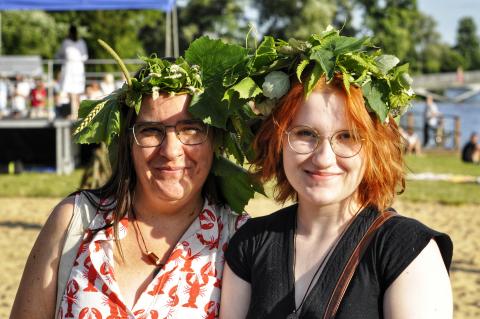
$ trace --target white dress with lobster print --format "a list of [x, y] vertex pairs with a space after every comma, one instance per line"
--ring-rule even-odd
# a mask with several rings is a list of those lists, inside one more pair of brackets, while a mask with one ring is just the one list
[[[122, 295], [115, 279], [113, 251], [114, 244], [112, 227], [97, 231], [111, 221], [112, 213], [97, 213], [90, 225], [76, 257], [60, 306], [57, 318], [102, 319], [141, 318], [149, 319], [180, 318], [190, 319], [199, 318], [217, 318], [219, 310], [221, 281], [224, 263], [224, 253], [233, 231], [237, 229], [247, 220], [248, 215], [234, 215], [229, 208], [211, 206], [205, 201], [202, 211], [186, 231], [172, 252], [167, 262], [139, 298], [132, 309], [128, 309], [122, 299]], [[119, 226], [119, 238], [124, 238], [128, 229], [128, 219], [124, 217]]]

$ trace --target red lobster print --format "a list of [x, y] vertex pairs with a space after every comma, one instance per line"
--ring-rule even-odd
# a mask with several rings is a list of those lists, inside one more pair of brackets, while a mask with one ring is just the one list
[[204, 319], [214, 319], [218, 317], [220, 306], [220, 304], [214, 301], [210, 301], [205, 305], [204, 309], [206, 316], [205, 315]]
[[82, 291], [90, 292], [94, 292], [98, 291], [96, 287], [95, 286], [95, 281], [97, 277], [97, 273], [92, 263], [90, 256], [87, 256], [87, 257], [84, 262], [85, 270], [83, 274], [87, 279], [88, 284], [86, 288]]
[[77, 299], [76, 293], [77, 294], [79, 290], [79, 285], [78, 283], [74, 278], [67, 283], [66, 289], [67, 309], [67, 313], [65, 314], [65, 318], [72, 318], [74, 317], [72, 311], [73, 304], [76, 303]]
[[75, 262], [74, 262], [73, 266], [77, 266], [78, 264], [78, 259], [80, 255], [88, 249], [88, 246], [90, 242], [88, 240], [84, 240], [80, 245], [75, 258]]
[[208, 247], [209, 250], [214, 250], [212, 249], [218, 248], [219, 242], [219, 237], [215, 238], [212, 235], [208, 240], [204, 238], [202, 234], [198, 233], [196, 235], [201, 244], [207, 247]]
[[[150, 319], [158, 319], [159, 316], [158, 311], [154, 310], [150, 310]], [[145, 310], [143, 309], [141, 309], [134, 312], [134, 316], [137, 317], [137, 316], [145, 313]], [[147, 316], [143, 315], [145, 316], [139, 317], [142, 318], [147, 318]]]
[[206, 209], [199, 215], [199, 219], [200, 223], [202, 229], [207, 230], [213, 228], [217, 219], [216, 215], [211, 211], [207, 209]]
[[179, 304], [179, 298], [177, 294], [177, 291], [178, 285], [174, 285], [170, 290], [168, 294], [170, 298], [165, 305], [167, 309], [168, 307], [168, 312], [166, 316], [162, 319], [171, 319], [174, 311], [174, 307]]
[[110, 290], [106, 284], [102, 284], [102, 291], [105, 296], [105, 300], [104, 301], [107, 305], [109, 309], [109, 315], [105, 318], [108, 319], [121, 319], [127, 316], [127, 313], [125, 307], [116, 294]]
[[217, 275], [217, 273], [216, 269], [212, 263], [212, 262], [208, 261], [201, 269], [201, 275], [204, 282], [208, 282], [208, 276], [215, 277], [217, 282], [214, 283], [214, 287], [221, 288], [221, 280], [218, 278], [216, 278]]
[[82, 309], [79, 314], [79, 319], [102, 319], [102, 316], [99, 310], [95, 308], [92, 308], [86, 307]]
[[178, 266], [173, 267], [170, 271], [165, 272], [160, 276], [159, 276], [157, 280], [157, 284], [147, 293], [153, 296], [154, 295], [164, 294], [163, 288], [171, 279], [173, 275], [174, 272]]
[[115, 278], [114, 274], [114, 270], [113, 268], [108, 262], [103, 262], [100, 268], [100, 272], [102, 275], [107, 277], [106, 279], [110, 284]]
[[208, 281], [208, 275], [202, 276], [202, 282], [199, 281], [199, 276], [198, 276], [194, 273], [188, 273], [186, 276], [186, 281], [189, 286], [185, 288], [185, 293], [189, 294], [189, 297], [188, 302], [182, 305], [184, 307], [194, 308], [198, 308], [196, 304], [196, 299], [197, 299], [199, 295], [203, 295], [205, 289], [203, 287], [207, 285]]
[[197, 257], [199, 255], [192, 255], [192, 253], [191, 248], [188, 248], [186, 256], [181, 255], [180, 257], [184, 260], [184, 264], [180, 271], [185, 272], [194, 272], [194, 271], [191, 267], [193, 262]]

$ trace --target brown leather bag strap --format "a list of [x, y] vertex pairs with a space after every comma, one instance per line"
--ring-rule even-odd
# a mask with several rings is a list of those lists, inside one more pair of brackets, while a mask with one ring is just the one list
[[392, 210], [386, 210], [378, 215], [357, 245], [345, 266], [339, 278], [328, 303], [323, 319], [333, 319], [337, 312], [340, 304], [357, 267], [365, 251], [376, 232], [384, 222], [398, 214]]

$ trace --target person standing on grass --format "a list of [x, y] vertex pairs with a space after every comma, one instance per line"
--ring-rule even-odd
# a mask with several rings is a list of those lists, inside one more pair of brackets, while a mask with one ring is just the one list
[[448, 235], [433, 230], [416, 220], [398, 215], [390, 206], [396, 194], [404, 189], [403, 141], [394, 117], [402, 115], [412, 96], [407, 65], [398, 66], [398, 58], [382, 54], [370, 46], [368, 40], [340, 36], [338, 31], [329, 29], [319, 34], [314, 34], [306, 41], [291, 39], [287, 42], [266, 37], [246, 65], [254, 69], [233, 70], [248, 77], [240, 77], [234, 84], [234, 89], [249, 83], [259, 110], [266, 110], [265, 105], [273, 105], [256, 135], [254, 171], [264, 182], [275, 180], [275, 199], [282, 203], [291, 199], [295, 204], [263, 217], [250, 219], [233, 237], [227, 250], [220, 314], [220, 319], [253, 318], [322, 318], [451, 319], [453, 310], [451, 286], [448, 273], [452, 256], [452, 243]]

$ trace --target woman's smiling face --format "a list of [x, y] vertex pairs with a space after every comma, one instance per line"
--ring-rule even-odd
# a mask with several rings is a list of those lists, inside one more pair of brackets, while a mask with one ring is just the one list
[[335, 154], [330, 144], [329, 138], [338, 131], [349, 130], [345, 115], [345, 96], [339, 90], [326, 90], [313, 92], [300, 108], [293, 120], [288, 130], [300, 126], [310, 127], [319, 137], [318, 145], [314, 151], [308, 154], [299, 154], [290, 148], [286, 133], [283, 142], [283, 165], [286, 177], [297, 193], [299, 202], [304, 201], [316, 206], [328, 206], [343, 203], [351, 199], [354, 195], [362, 179], [364, 171], [364, 160], [361, 151], [352, 157], [344, 158]]
[[[132, 153], [137, 179], [137, 191], [146, 193], [150, 196], [167, 201], [179, 201], [186, 202], [200, 196], [202, 188], [208, 176], [213, 160], [213, 144], [211, 138], [207, 138], [203, 143], [196, 145], [184, 145], [177, 137], [173, 128], [168, 128], [161, 145], [154, 147], [142, 148], [133, 141], [132, 146]], [[145, 97], [139, 114], [136, 123], [145, 122], [158, 122], [170, 127], [181, 121], [193, 118], [188, 112], [188, 106], [190, 102], [189, 94], [171, 96], [163, 95], [154, 100], [150, 97]]]

